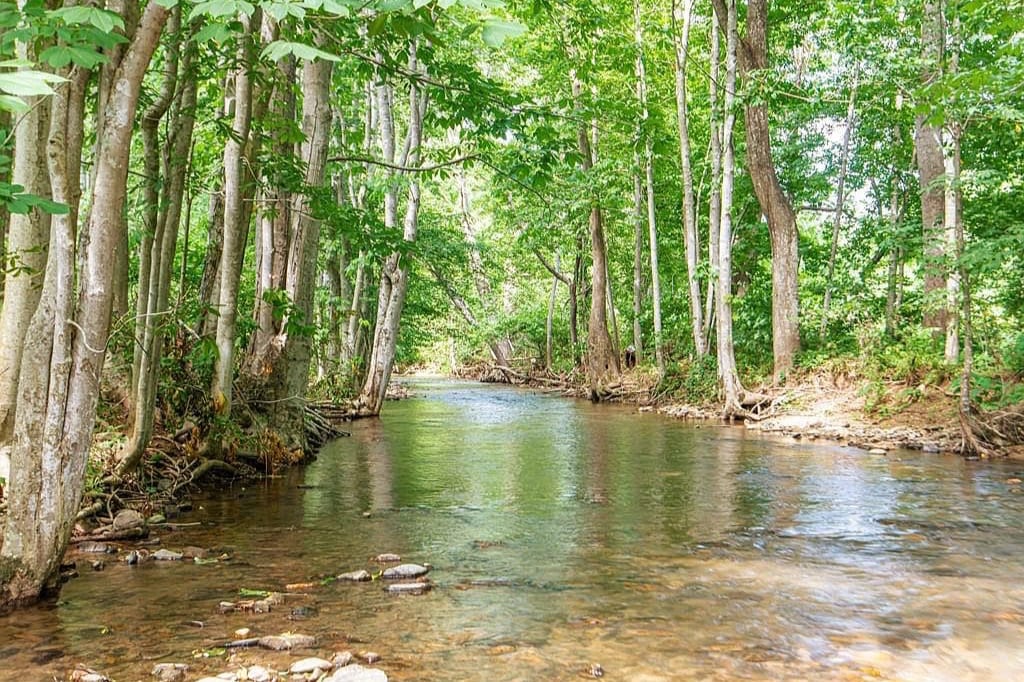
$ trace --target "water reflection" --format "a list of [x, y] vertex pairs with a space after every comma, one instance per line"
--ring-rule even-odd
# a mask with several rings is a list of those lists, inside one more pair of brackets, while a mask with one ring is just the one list
[[[226, 640], [240, 626], [259, 634], [295, 629], [317, 635], [326, 653], [335, 648], [371, 648], [385, 654], [384, 666], [394, 680], [573, 680], [591, 663], [600, 661], [610, 679], [1005, 679], [1024, 678], [1024, 587], [1018, 583], [1024, 539], [1024, 502], [1005, 482], [1018, 467], [1011, 464], [975, 465], [957, 459], [906, 453], [880, 458], [836, 447], [784, 443], [748, 435], [742, 428], [696, 427], [625, 409], [563, 400], [525, 391], [429, 381], [414, 388], [422, 397], [389, 405], [384, 419], [353, 424], [353, 434], [326, 449], [315, 464], [262, 485], [241, 487], [202, 500], [191, 518], [208, 524], [166, 536], [166, 546], [224, 546], [235, 559], [219, 565], [116, 565], [68, 584], [59, 607], [37, 609], [0, 621], [0, 679], [24, 669], [59, 674], [81, 660], [127, 680], [146, 677], [153, 660], [182, 660]], [[219, 614], [217, 602], [237, 597], [238, 587], [278, 589], [286, 584], [367, 566], [367, 558], [385, 550], [433, 564], [437, 589], [422, 598], [391, 598], [376, 585], [335, 584], [316, 589], [309, 598], [321, 615], [301, 622], [291, 621], [288, 608], [263, 615]], [[192, 659], [196, 672], [224, 670], [222, 659]]]

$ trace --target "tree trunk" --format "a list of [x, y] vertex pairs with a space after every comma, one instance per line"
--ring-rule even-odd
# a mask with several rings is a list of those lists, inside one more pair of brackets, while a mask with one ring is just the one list
[[901, 250], [897, 243], [900, 223], [897, 180], [894, 174], [890, 196], [889, 215], [891, 239], [889, 264], [887, 280], [887, 293], [885, 327], [885, 334], [888, 339], [895, 338], [897, 307], [897, 279], [901, 257]]
[[[373, 340], [366, 379], [356, 402], [357, 408], [364, 415], [379, 415], [393, 368], [400, 321], [408, 287], [410, 268], [408, 258], [401, 253], [392, 253], [382, 267], [378, 298], [378, 306]], [[422, 119], [426, 101], [413, 80], [409, 87], [409, 127], [402, 162], [395, 165], [396, 149], [391, 85], [386, 83], [378, 86], [378, 93], [381, 143], [384, 160], [392, 166], [417, 166], [422, 136]], [[411, 244], [417, 237], [420, 194], [418, 182], [413, 178], [409, 183], [406, 213], [403, 225], [403, 239]], [[388, 173], [388, 189], [385, 196], [384, 226], [388, 229], [397, 229], [398, 190], [396, 172], [392, 168]], [[410, 48], [410, 71], [418, 71], [415, 43]]]
[[[181, 39], [176, 36], [180, 23], [180, 8], [174, 8], [168, 23], [168, 31], [175, 42], [168, 48], [165, 75], [165, 90], [144, 115], [143, 123], [147, 171], [147, 225], [152, 225], [153, 233], [149, 263], [148, 288], [142, 320], [140, 359], [137, 379], [133, 380], [135, 412], [132, 431], [126, 444], [119, 455], [118, 473], [125, 473], [138, 465], [152, 436], [158, 383], [170, 300], [170, 285], [183, 206], [197, 95], [196, 78], [177, 79], [178, 43]], [[166, 153], [158, 154], [157, 126], [167, 107], [162, 101], [165, 94], [169, 105], [175, 82], [180, 83], [168, 126], [169, 134], [164, 146]], [[189, 41], [181, 61], [180, 73], [190, 74], [196, 47]], [[159, 176], [159, 165], [150, 161], [150, 157], [163, 160], [163, 181]], [[140, 282], [139, 305], [144, 305]], [[141, 338], [137, 329], [136, 338]]]
[[[20, 374], [19, 401], [25, 401], [16, 418], [9, 509], [0, 562], [0, 605], [17, 605], [36, 600], [45, 587], [52, 585], [68, 542], [81, 499], [111, 315], [112, 283], [111, 255], [122, 235], [127, 170], [133, 120], [143, 77], [169, 11], [158, 3], [149, 3], [115, 71], [109, 104], [97, 132], [105, 140], [102, 155], [98, 156], [87, 242], [83, 242], [77, 304], [73, 291], [75, 255], [74, 227], [66, 215], [54, 221], [52, 249], [40, 304], [30, 324]], [[79, 171], [68, 156], [71, 127], [79, 124], [68, 117], [67, 89], [62, 89], [53, 102], [54, 117], [49, 152], [49, 168], [57, 201], [68, 201], [72, 184]]]
[[709, 119], [711, 182], [709, 197], [709, 225], [708, 252], [711, 274], [708, 282], [704, 312], [705, 327], [702, 332], [706, 348], [710, 346], [710, 336], [712, 323], [715, 319], [714, 308], [717, 273], [717, 268], [719, 261], [719, 231], [721, 219], [721, 164], [722, 160], [721, 137], [721, 122], [719, 118], [719, 106], [718, 87], [720, 68], [720, 34], [719, 23], [712, 19], [711, 25], [709, 96]]
[[[31, 318], [39, 302], [50, 234], [51, 216], [34, 207], [26, 214], [11, 214], [6, 253], [12, 267], [7, 268], [8, 261], [0, 261], [5, 281], [3, 305], [0, 314], [0, 449], [12, 441], [18, 390], [18, 379], [26, 332]], [[45, 97], [25, 98], [29, 107], [14, 129], [14, 157], [11, 184], [23, 186], [26, 193], [46, 198], [52, 196], [46, 164], [46, 143], [49, 132], [50, 108]], [[18, 58], [35, 61], [35, 48], [19, 41], [16, 46]]]
[[[698, 277], [699, 255], [699, 238], [696, 215], [696, 204], [694, 191], [688, 113], [687, 90], [687, 69], [689, 50], [689, 39], [693, 8], [693, 0], [684, 0], [682, 7], [677, 0], [673, 4], [673, 19], [676, 24], [681, 24], [681, 32], [675, 34], [675, 69], [676, 101], [682, 178], [683, 182], [683, 228], [687, 267], [687, 277], [691, 314], [691, 326], [695, 351], [698, 357], [703, 357], [707, 352], [700, 284]], [[713, 60], [717, 63], [717, 52], [713, 52]]]
[[[313, 318], [313, 304], [320, 237], [320, 220], [314, 216], [311, 197], [307, 195], [295, 196], [292, 214], [293, 218], [286, 273], [286, 292], [293, 305], [283, 322], [277, 345], [283, 348], [283, 366], [275, 366], [275, 373], [283, 371], [283, 394], [276, 397], [276, 405], [270, 412], [272, 424], [285, 446], [293, 450], [307, 450], [304, 424], [305, 400], [310, 375], [310, 332], [302, 327], [310, 325]], [[331, 124], [330, 89], [332, 62], [325, 60], [304, 63], [302, 74], [302, 130], [304, 138], [300, 153], [306, 168], [303, 186], [313, 188], [323, 185]]]
[[552, 284], [546, 319], [545, 332], [545, 369], [550, 371], [552, 367], [553, 343], [553, 327], [554, 311], [557, 300], [557, 291], [559, 279], [558, 272], [560, 269], [560, 253], [556, 252], [554, 267], [556, 272], [552, 276]]
[[[761, 211], [768, 224], [772, 254], [772, 312], [774, 379], [776, 383], [782, 381], [793, 365], [794, 358], [800, 347], [798, 289], [798, 236], [795, 213], [778, 179], [773, 160], [767, 103], [755, 97], [745, 107], [746, 156], [748, 168]], [[756, 77], [756, 71], [768, 70], [768, 13], [767, 0], [749, 0], [747, 4], [746, 39], [738, 39], [737, 60], [745, 79], [750, 80]], [[720, 26], [727, 13], [723, 0], [712, 0]]]
[[224, 154], [224, 219], [223, 242], [220, 266], [220, 283], [217, 305], [216, 345], [217, 351], [211, 394], [215, 414], [227, 416], [231, 411], [234, 370], [234, 348], [236, 336], [237, 303], [242, 263], [248, 231], [248, 213], [243, 205], [245, 168], [243, 161], [251, 126], [253, 84], [252, 79], [255, 60], [255, 43], [259, 34], [259, 13], [251, 17], [242, 16], [243, 34], [239, 40], [238, 65], [234, 73], [235, 109], [232, 130], [225, 143]]
[[830, 247], [830, 251], [821, 319], [819, 329], [819, 339], [824, 340], [830, 310], [835, 264], [845, 201], [845, 187], [855, 111], [855, 101], [858, 77], [854, 75], [850, 90], [836, 193], [836, 201]]
[[727, 0], [727, 18], [726, 77], [724, 87], [724, 103], [725, 119], [722, 130], [722, 148], [723, 152], [721, 202], [721, 218], [719, 236], [718, 284], [716, 294], [718, 353], [718, 371], [723, 390], [724, 402], [723, 412], [725, 417], [730, 418], [742, 414], [744, 393], [738, 376], [735, 359], [732, 331], [732, 275], [731, 270], [733, 198], [735, 165], [734, 139], [736, 78], [737, 66], [737, 22], [735, 0]]
[[[929, 122], [927, 114], [923, 113], [915, 118], [915, 154], [917, 161], [921, 194], [922, 235], [924, 251], [924, 327], [931, 329], [936, 337], [944, 336], [947, 328], [946, 291], [945, 243], [944, 236], [945, 172], [940, 127]], [[945, 35], [941, 0], [924, 0], [921, 32], [922, 48], [922, 65], [921, 82], [928, 86], [942, 75], [942, 61]]]
[[655, 355], [659, 376], [665, 376], [665, 362], [662, 335], [661, 294], [656, 223], [656, 210], [654, 190], [653, 159], [653, 148], [650, 132], [647, 128], [649, 116], [647, 101], [647, 87], [643, 48], [643, 34], [640, 5], [639, 0], [634, 0], [633, 6], [634, 20], [634, 34], [637, 52], [636, 63], [637, 93], [641, 111], [641, 121], [640, 130], [644, 143], [644, 163], [646, 186], [647, 220], [649, 235], [649, 249], [651, 273]]
[[643, 183], [639, 171], [640, 166], [639, 158], [635, 158], [636, 169], [634, 173], [634, 252], [633, 275], [633, 319], [632, 342], [637, 362], [642, 362], [643, 352], [641, 322], [641, 318], [643, 310], [643, 296], [644, 292], [643, 279], [644, 266], [643, 262], [644, 230]]
[[[587, 364], [591, 400], [601, 400], [606, 391], [606, 385], [620, 373], [618, 357], [614, 354], [607, 321], [607, 268], [603, 217], [598, 197], [594, 196], [591, 200], [589, 231], [591, 251], [591, 302], [588, 326], [587, 353]], [[578, 125], [578, 146], [581, 156], [581, 169], [588, 175], [595, 163], [586, 123], [581, 119]], [[578, 115], [582, 115], [581, 94], [581, 83], [574, 69], [571, 74], [572, 95]]]

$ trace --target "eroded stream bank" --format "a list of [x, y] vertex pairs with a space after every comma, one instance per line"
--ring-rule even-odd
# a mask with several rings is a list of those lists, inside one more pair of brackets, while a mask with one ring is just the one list
[[[1012, 679], [1024, 676], [1024, 589], [1019, 580], [1024, 549], [1024, 494], [1019, 493], [1020, 463], [967, 463], [956, 457], [900, 451], [873, 457], [853, 448], [778, 442], [738, 428], [694, 426], [623, 407], [597, 406], [506, 388], [447, 382], [423, 382], [412, 399], [391, 405], [382, 420], [355, 422], [351, 436], [326, 449], [315, 463], [274, 480], [197, 499], [194, 510], [178, 520], [203, 524], [160, 535], [162, 549], [205, 548], [219, 561], [108, 562], [104, 571], [90, 572], [87, 558], [56, 604], [0, 619], [0, 678], [60, 678], [80, 662], [120, 680], [144, 680], [157, 662], [187, 662], [189, 680], [255, 663], [280, 671], [304, 657], [346, 651], [379, 653], [378, 666], [393, 680], [573, 680], [599, 663], [607, 680], [734, 679]], [[430, 565], [434, 589], [420, 596], [387, 594], [380, 581], [320, 584], [319, 578], [376, 566], [370, 559], [384, 551]], [[291, 631], [315, 636], [316, 645], [289, 653], [246, 648], [234, 654], [221, 649], [243, 627], [254, 637]], [[266, 613], [222, 610], [220, 602], [244, 600], [238, 589], [286, 591], [298, 592]]]

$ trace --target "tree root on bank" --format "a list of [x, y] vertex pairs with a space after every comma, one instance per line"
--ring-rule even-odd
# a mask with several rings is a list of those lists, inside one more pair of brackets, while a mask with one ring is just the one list
[[969, 458], [992, 458], [1005, 455], [1005, 450], [1013, 446], [1024, 444], [1024, 405], [1019, 405], [1003, 410], [983, 414], [972, 404], [967, 408], [961, 407], [959, 411], [959, 419], [962, 437], [961, 454]]

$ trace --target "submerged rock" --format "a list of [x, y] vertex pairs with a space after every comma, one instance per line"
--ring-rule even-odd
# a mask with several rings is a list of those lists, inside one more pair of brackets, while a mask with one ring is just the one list
[[188, 669], [187, 664], [173, 663], [162, 663], [154, 666], [151, 675], [160, 682], [184, 682]]
[[422, 594], [430, 590], [433, 586], [428, 582], [414, 582], [412, 583], [395, 583], [386, 586], [386, 591], [393, 594]]
[[339, 668], [350, 665], [354, 659], [353, 654], [349, 651], [335, 653], [335, 654], [332, 658], [332, 663], [335, 668]]
[[402, 561], [401, 556], [397, 554], [391, 553], [382, 553], [375, 556], [372, 560], [378, 563], [397, 563]]
[[72, 671], [68, 677], [69, 682], [109, 682], [109, 678], [102, 674], [94, 670], [87, 668], [79, 667]]
[[382, 576], [385, 579], [405, 579], [416, 578], [425, 575], [429, 572], [429, 568], [418, 564], [402, 564], [384, 570]]
[[314, 637], [307, 635], [292, 633], [283, 633], [280, 635], [274, 635], [261, 637], [258, 641], [259, 646], [274, 650], [287, 650], [314, 646], [316, 641]]
[[159, 561], [178, 561], [183, 558], [183, 554], [165, 549], [160, 549], [152, 554], [152, 559]]
[[289, 669], [289, 674], [298, 674], [317, 673], [330, 670], [333, 666], [332, 663], [321, 658], [313, 657], [300, 660], [291, 665]]
[[388, 677], [383, 671], [373, 668], [367, 668], [357, 664], [339, 668], [329, 677], [322, 682], [388, 682]]
[[340, 574], [336, 576], [338, 580], [343, 581], [359, 582], [370, 581], [372, 578], [371, 574], [365, 570], [359, 570]]

